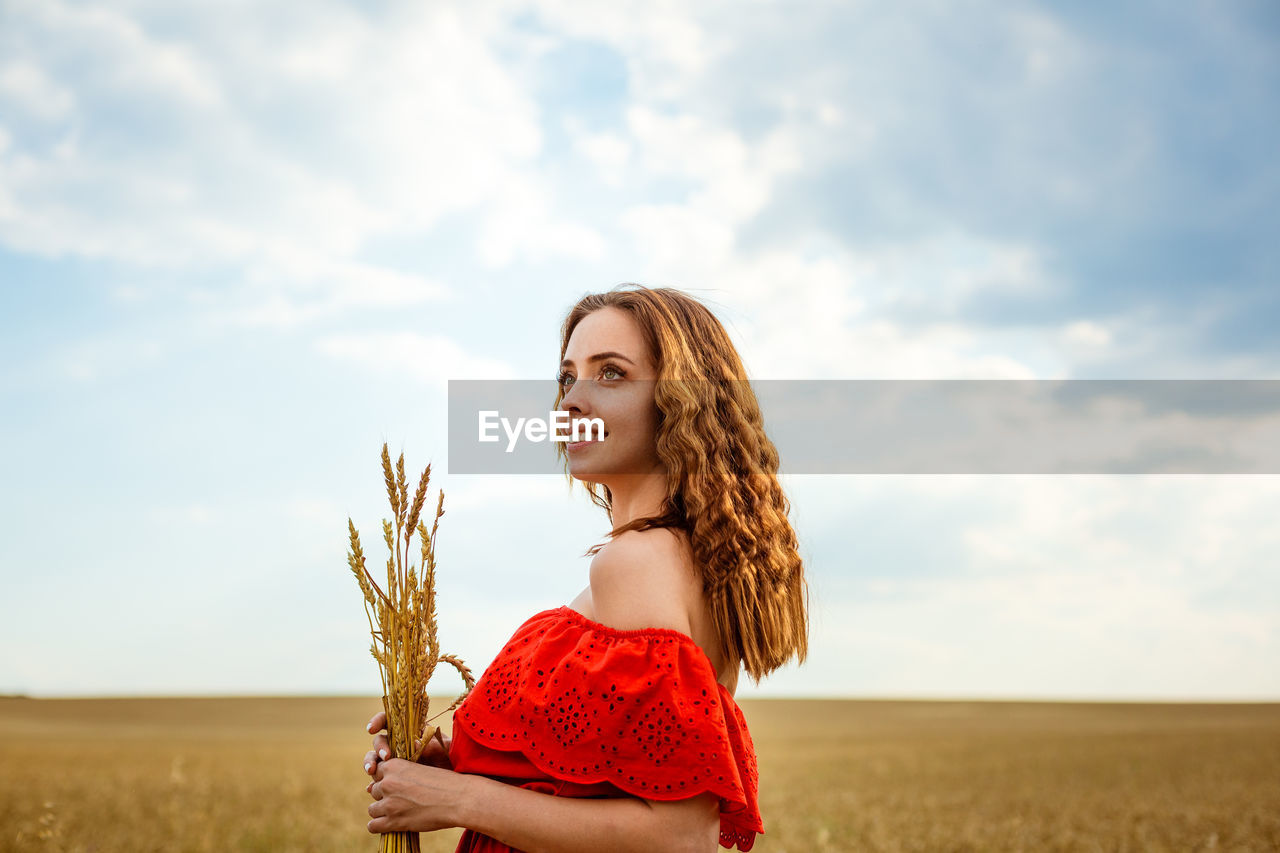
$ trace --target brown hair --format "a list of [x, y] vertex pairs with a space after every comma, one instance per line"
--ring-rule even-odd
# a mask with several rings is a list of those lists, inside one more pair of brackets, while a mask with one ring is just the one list
[[[788, 520], [790, 505], [778, 480], [779, 456], [765, 433], [760, 409], [738, 354], [719, 320], [700, 302], [679, 290], [627, 284], [581, 298], [565, 318], [561, 333], [560, 360], [564, 358], [572, 332], [584, 317], [606, 306], [624, 310], [637, 322], [656, 361], [655, 402], [660, 412], [655, 447], [669, 474], [667, 494], [660, 515], [638, 518], [609, 532], [609, 539], [628, 531], [670, 526], [687, 532], [723, 649], [757, 681], [795, 657], [801, 663], [807, 656], [808, 592], [794, 530]], [[612, 495], [606, 485], [586, 483], [592, 502], [612, 513]], [[558, 408], [566, 389], [559, 387], [554, 407]], [[604, 546], [600, 542], [585, 553], [590, 556]]]

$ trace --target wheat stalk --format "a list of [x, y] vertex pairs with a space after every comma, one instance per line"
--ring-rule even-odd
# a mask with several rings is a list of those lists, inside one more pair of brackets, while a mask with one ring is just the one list
[[[439, 495], [435, 518], [429, 531], [419, 519], [429, 483], [431, 464], [424, 470], [410, 505], [402, 452], [393, 470], [387, 446], [384, 442], [381, 455], [382, 471], [394, 521], [382, 519], [383, 538], [388, 550], [386, 592], [370, 576], [355, 524], [348, 518], [350, 549], [347, 560], [360, 588], [373, 642], [369, 650], [378, 664], [383, 687], [382, 703], [387, 716], [388, 741], [392, 756], [416, 761], [432, 736], [444, 743], [439, 729], [429, 722], [457, 707], [476, 683], [471, 671], [456, 655], [440, 654], [437, 635], [435, 596], [435, 542], [439, 518], [444, 514], [442, 490]], [[463, 679], [465, 689], [446, 710], [428, 719], [429, 698], [425, 688], [438, 664], [451, 664]], [[413, 832], [382, 833], [379, 853], [419, 853], [419, 834]], [[408, 562], [414, 533], [420, 539], [420, 562], [417, 570]]]

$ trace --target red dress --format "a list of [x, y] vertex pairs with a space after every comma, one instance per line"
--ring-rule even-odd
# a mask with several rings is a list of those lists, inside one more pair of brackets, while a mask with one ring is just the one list
[[[537, 613], [519, 627], [454, 714], [450, 759], [456, 771], [487, 776], [511, 784], [563, 797], [640, 797], [652, 800], [682, 800], [708, 791], [720, 798], [720, 845], [748, 851], [763, 828], [757, 805], [758, 779], [754, 748], [741, 711], [726, 688], [719, 684], [709, 658], [688, 635], [669, 629], [618, 630], [593, 621], [566, 606]], [[454, 853], [505, 853], [513, 848], [468, 828]]]

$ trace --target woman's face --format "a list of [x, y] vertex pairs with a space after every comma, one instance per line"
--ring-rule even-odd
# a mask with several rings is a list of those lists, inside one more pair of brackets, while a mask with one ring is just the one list
[[[656, 433], [659, 413], [653, 397], [658, 370], [637, 323], [622, 309], [606, 307], [584, 317], [571, 334], [560, 371], [564, 394], [558, 410], [567, 412], [571, 424], [581, 419], [599, 418], [603, 422], [604, 440], [591, 440], [579, 446], [565, 444], [571, 475], [580, 480], [609, 484], [610, 480], [626, 474], [651, 474], [665, 470], [656, 454]], [[596, 435], [583, 426], [579, 435]]]

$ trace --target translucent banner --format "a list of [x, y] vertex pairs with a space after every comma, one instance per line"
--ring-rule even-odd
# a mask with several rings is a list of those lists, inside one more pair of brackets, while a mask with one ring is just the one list
[[[781, 474], [1280, 474], [1280, 380], [808, 380], [698, 381], [578, 380], [557, 407], [555, 380], [451, 380], [448, 384], [448, 469], [450, 474], [551, 474], [563, 472], [568, 461], [590, 479], [589, 472], [643, 473], [645, 463], [636, 461], [641, 421], [635, 416], [656, 397], [670, 411], [687, 411], [697, 435], [727, 440], [736, 468], [746, 472], [766, 464], [747, 428], [729, 425], [761, 422], [780, 459]], [[573, 425], [586, 426], [594, 418], [604, 439], [566, 448]], [[670, 415], [658, 432], [673, 428]]]

